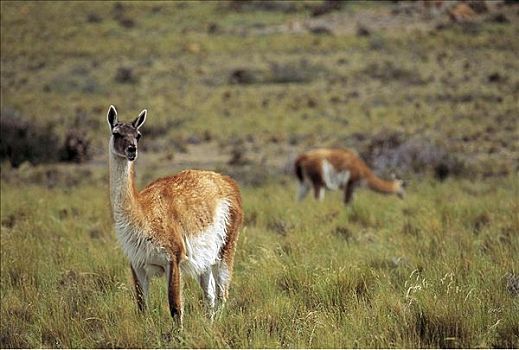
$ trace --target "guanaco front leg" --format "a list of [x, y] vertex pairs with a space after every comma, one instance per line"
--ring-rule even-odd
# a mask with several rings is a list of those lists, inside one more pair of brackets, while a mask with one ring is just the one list
[[148, 277], [143, 267], [135, 267], [131, 265], [132, 274], [135, 287], [136, 297], [138, 307], [141, 312], [145, 311], [147, 304], [146, 306], [148, 287]]
[[316, 200], [323, 201], [324, 199], [325, 194], [325, 190], [324, 187], [319, 184], [314, 184], [314, 196]]
[[183, 307], [182, 303], [181, 290], [181, 286], [180, 269], [177, 256], [173, 256], [167, 267], [168, 293], [169, 306], [171, 315], [179, 325], [182, 328]]
[[344, 204], [346, 205], [350, 203], [352, 201], [354, 189], [355, 189], [355, 183], [351, 180], [347, 182], [347, 183], [344, 190]]

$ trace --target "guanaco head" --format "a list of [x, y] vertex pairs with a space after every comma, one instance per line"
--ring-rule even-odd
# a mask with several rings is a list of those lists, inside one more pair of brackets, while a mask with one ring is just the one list
[[138, 142], [141, 136], [139, 129], [144, 123], [146, 119], [147, 111], [145, 108], [134, 121], [130, 123], [119, 122], [117, 116], [117, 112], [114, 106], [112, 104], [109, 108], [107, 115], [107, 119], [112, 135], [110, 141], [110, 151], [115, 155], [133, 161], [137, 158], [137, 154]]
[[395, 174], [391, 174], [391, 179], [392, 177], [395, 187], [395, 194], [401, 199], [403, 199], [405, 195], [405, 189], [406, 185], [407, 185], [405, 181], [398, 178], [397, 178]]

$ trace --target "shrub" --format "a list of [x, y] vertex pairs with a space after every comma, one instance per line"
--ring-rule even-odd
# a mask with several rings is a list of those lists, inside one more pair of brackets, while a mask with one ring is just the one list
[[312, 81], [316, 79], [321, 75], [326, 73], [326, 69], [322, 66], [313, 64], [304, 59], [303, 60], [281, 63], [277, 63], [275, 62], [270, 64], [270, 75], [267, 80], [272, 83], [277, 83], [281, 84], [286, 83], [304, 83]]
[[256, 70], [244, 68], [239, 68], [233, 70], [230, 74], [228, 80], [230, 84], [251, 84], [258, 83], [262, 81], [261, 73]]
[[363, 69], [361, 73], [373, 79], [379, 80], [383, 82], [390, 82], [397, 81], [411, 85], [422, 85], [428, 83], [420, 75], [418, 71], [412, 70], [407, 69], [399, 66], [390, 61], [383, 61], [381, 64], [377, 63], [370, 63]]
[[275, 12], [282, 12], [287, 13], [294, 12], [298, 11], [301, 7], [297, 2], [284, 1], [262, 0], [261, 1], [257, 0], [241, 1], [243, 0], [232, 0], [225, 6], [230, 10], [240, 12], [264, 11]]
[[117, 70], [114, 78], [115, 82], [123, 84], [132, 84], [137, 83], [138, 79], [134, 72], [133, 68], [129, 67], [119, 67]]
[[61, 151], [61, 155], [60, 159], [63, 161], [67, 161], [79, 163], [85, 162], [91, 158], [90, 138], [88, 139], [84, 132], [77, 129], [70, 129], [66, 134], [64, 142]]
[[58, 159], [60, 145], [58, 136], [54, 133], [52, 125], [48, 124], [44, 125], [27, 119], [14, 109], [7, 108], [1, 110], [0, 160], [8, 160], [13, 167], [17, 167], [23, 162], [28, 161], [34, 164], [57, 161]]
[[429, 171], [433, 172], [436, 178], [441, 181], [451, 175], [461, 176], [465, 172], [466, 164], [456, 155], [451, 153], [443, 146], [423, 135], [418, 135], [410, 137], [399, 131], [386, 130], [382, 130], [369, 139], [369, 143], [365, 144], [364, 149], [360, 152], [363, 159], [377, 171], [393, 170], [391, 171], [422, 173]]

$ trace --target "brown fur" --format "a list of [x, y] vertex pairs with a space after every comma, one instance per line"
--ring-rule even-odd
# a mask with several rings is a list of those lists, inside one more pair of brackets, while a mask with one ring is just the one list
[[465, 3], [457, 3], [453, 8], [448, 11], [450, 19], [454, 22], [465, 22], [473, 20], [477, 15], [475, 11], [471, 8], [469, 4]]
[[[231, 213], [237, 213], [238, 219], [241, 224], [242, 216], [240, 191], [236, 183], [230, 178], [211, 171], [193, 170], [186, 170], [174, 176], [166, 177], [154, 181], [139, 193], [134, 200], [134, 205], [128, 206], [131, 211], [131, 215], [137, 222], [148, 225], [154, 234], [153, 239], [168, 249], [170, 253], [182, 258], [185, 253], [182, 236], [195, 236], [203, 231], [212, 224], [217, 204], [220, 199], [227, 197], [230, 201]], [[238, 233], [231, 230], [235, 227], [229, 227], [228, 236], [228, 249], [233, 250]], [[221, 254], [228, 257], [230, 253], [224, 248]], [[133, 188], [129, 193], [137, 193]]]
[[316, 200], [322, 188], [326, 188], [326, 184], [322, 172], [324, 160], [328, 161], [336, 171], [349, 171], [349, 178], [346, 184], [339, 186], [344, 192], [344, 202], [349, 203], [352, 198], [354, 188], [363, 182], [365, 182], [369, 188], [379, 193], [403, 195], [403, 182], [399, 180], [387, 181], [376, 176], [363, 160], [358, 157], [355, 153], [347, 149], [331, 148], [324, 148], [320, 149], [315, 149], [300, 155], [295, 162], [295, 171], [300, 183], [304, 183], [305, 179], [309, 180], [313, 187]]

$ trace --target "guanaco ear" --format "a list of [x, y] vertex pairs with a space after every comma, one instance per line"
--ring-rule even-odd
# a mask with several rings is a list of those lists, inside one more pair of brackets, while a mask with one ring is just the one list
[[112, 105], [110, 105], [107, 115], [107, 120], [110, 127], [110, 130], [112, 130], [117, 123], [117, 112], [116, 108]]
[[139, 129], [144, 123], [146, 119], [147, 113], [147, 109], [144, 109], [139, 115], [132, 123], [133, 126], [137, 129]]

